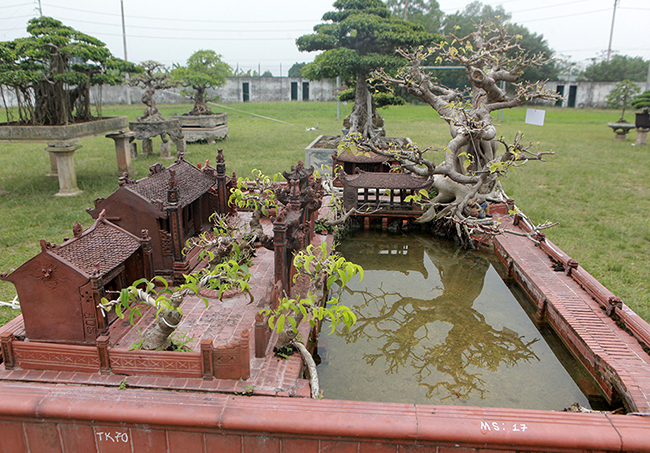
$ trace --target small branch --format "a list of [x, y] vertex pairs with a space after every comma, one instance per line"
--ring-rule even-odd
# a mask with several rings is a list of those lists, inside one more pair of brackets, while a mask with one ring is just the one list
[[307, 367], [309, 371], [310, 379], [311, 394], [311, 398], [316, 399], [320, 398], [320, 393], [319, 382], [316, 365], [314, 361], [312, 356], [303, 344], [298, 341], [293, 342], [293, 344], [300, 352]]

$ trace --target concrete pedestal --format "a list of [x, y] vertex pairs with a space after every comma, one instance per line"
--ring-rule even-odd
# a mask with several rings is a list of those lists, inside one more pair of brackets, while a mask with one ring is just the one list
[[144, 155], [153, 154], [153, 144], [151, 138], [145, 138], [143, 139], [142, 140], [142, 152]]
[[648, 133], [650, 129], [645, 129], [637, 128], [637, 133], [635, 145], [638, 146], [643, 146], [647, 145], [647, 139]]
[[[50, 172], [46, 174], [46, 176], [53, 177], [58, 177], [58, 172], [56, 159], [56, 155], [52, 153], [49, 153], [50, 165]], [[48, 148], [45, 149], [48, 150]]]
[[133, 155], [132, 152], [132, 144], [135, 134], [130, 132], [128, 133], [115, 133], [106, 135], [106, 137], [114, 140], [115, 144], [117, 163], [120, 174], [126, 173], [133, 174], [131, 163]]
[[614, 140], [619, 141], [625, 141], [626, 137], [630, 130], [635, 128], [634, 123], [622, 123], [618, 122], [614, 123], [613, 122], [606, 125], [611, 128], [612, 128], [616, 135], [615, 136]]
[[50, 153], [50, 157], [54, 156], [56, 163], [56, 168], [59, 181], [59, 192], [54, 195], [57, 196], [74, 196], [82, 192], [78, 187], [74, 162], [74, 152], [82, 147], [80, 144], [60, 147], [49, 146], [45, 149]]
[[172, 158], [171, 153], [171, 144], [168, 138], [167, 140], [163, 139], [163, 141], [160, 145], [160, 150], [161, 158], [166, 159], [170, 159]]

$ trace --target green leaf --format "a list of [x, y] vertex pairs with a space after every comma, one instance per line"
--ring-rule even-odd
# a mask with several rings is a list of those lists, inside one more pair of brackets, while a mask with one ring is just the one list
[[124, 315], [122, 312], [121, 304], [116, 304], [115, 307], [115, 311], [117, 316], [121, 319], [125, 318], [124, 317]]
[[283, 313], [278, 319], [278, 321], [276, 327], [276, 331], [279, 333], [283, 331], [285, 323], [285, 319], [286, 317]]

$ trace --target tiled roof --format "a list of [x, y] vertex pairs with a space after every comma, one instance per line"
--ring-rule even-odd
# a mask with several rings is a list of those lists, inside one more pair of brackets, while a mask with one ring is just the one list
[[418, 189], [427, 188], [432, 184], [432, 180], [428, 180], [405, 173], [391, 173], [369, 172], [362, 172], [354, 175], [342, 175], [341, 178], [344, 184], [351, 187], [362, 188], [393, 189]]
[[216, 183], [216, 176], [212, 175], [208, 172], [203, 171], [181, 158], [167, 168], [161, 167], [158, 172], [153, 172], [148, 176], [139, 180], [125, 185], [124, 187], [138, 194], [150, 202], [158, 200], [162, 202], [163, 207], [169, 206], [167, 199], [167, 193], [169, 185], [170, 175], [170, 171], [174, 171], [177, 182], [179, 201], [177, 206], [182, 207], [187, 206], [204, 194]]
[[89, 276], [99, 277], [108, 273], [127, 259], [142, 245], [136, 237], [105, 220], [100, 218], [87, 230], [80, 235], [69, 240], [60, 245], [50, 249], [50, 252], [77, 267]]

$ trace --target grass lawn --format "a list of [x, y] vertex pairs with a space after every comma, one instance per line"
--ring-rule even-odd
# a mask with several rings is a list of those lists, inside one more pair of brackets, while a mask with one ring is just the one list
[[[617, 142], [606, 123], [618, 119], [620, 112], [605, 110], [546, 108], [546, 124], [542, 127], [524, 124], [526, 108], [517, 108], [494, 116], [499, 132], [509, 141], [518, 130], [525, 134], [525, 140], [539, 142], [542, 149], [556, 151], [545, 163], [531, 162], [511, 174], [504, 182], [506, 191], [536, 224], [549, 220], [561, 222], [546, 235], [645, 319], [650, 321], [650, 195], [646, 174], [650, 168], [650, 147], [634, 147], [635, 131], [626, 142]], [[96, 197], [106, 197], [117, 188], [117, 168], [113, 141], [101, 136], [81, 141], [83, 147], [75, 153], [78, 184], [83, 193], [77, 197], [61, 198], [52, 196], [58, 191], [58, 179], [45, 176], [49, 169], [49, 157], [44, 144], [0, 144], [0, 272], [8, 272], [40, 252], [39, 239], [61, 244], [63, 237], [71, 236], [72, 223], [79, 221], [85, 229], [93, 223], [86, 211]], [[214, 110], [228, 112], [230, 138], [215, 145], [189, 145], [186, 159], [195, 164], [210, 159], [213, 163], [218, 149], [223, 147], [228, 171], [247, 176], [254, 167], [268, 174], [288, 170], [304, 157], [304, 148], [320, 134], [337, 135], [340, 131], [342, 118], [350, 112], [351, 105], [341, 105], [341, 120], [336, 120], [336, 103], [234, 103]], [[429, 106], [410, 105], [383, 110], [388, 135], [409, 137], [422, 147], [442, 148], [450, 138], [448, 128]], [[143, 112], [144, 106], [104, 106], [104, 116], [127, 115], [131, 120]], [[132, 162], [138, 178], [147, 176], [149, 167], [161, 159], [158, 155], [140, 156]], [[191, 106], [175, 104], [158, 106], [164, 115], [187, 112]], [[16, 295], [12, 284], [0, 281], [0, 300], [9, 301]], [[3, 307], [0, 311], [0, 324], [14, 316], [16, 312]], [[430, 159], [441, 161], [443, 154], [431, 154]], [[305, 131], [318, 124], [318, 131]], [[249, 113], [282, 121], [271, 121]], [[153, 149], [158, 149], [159, 138]]]

